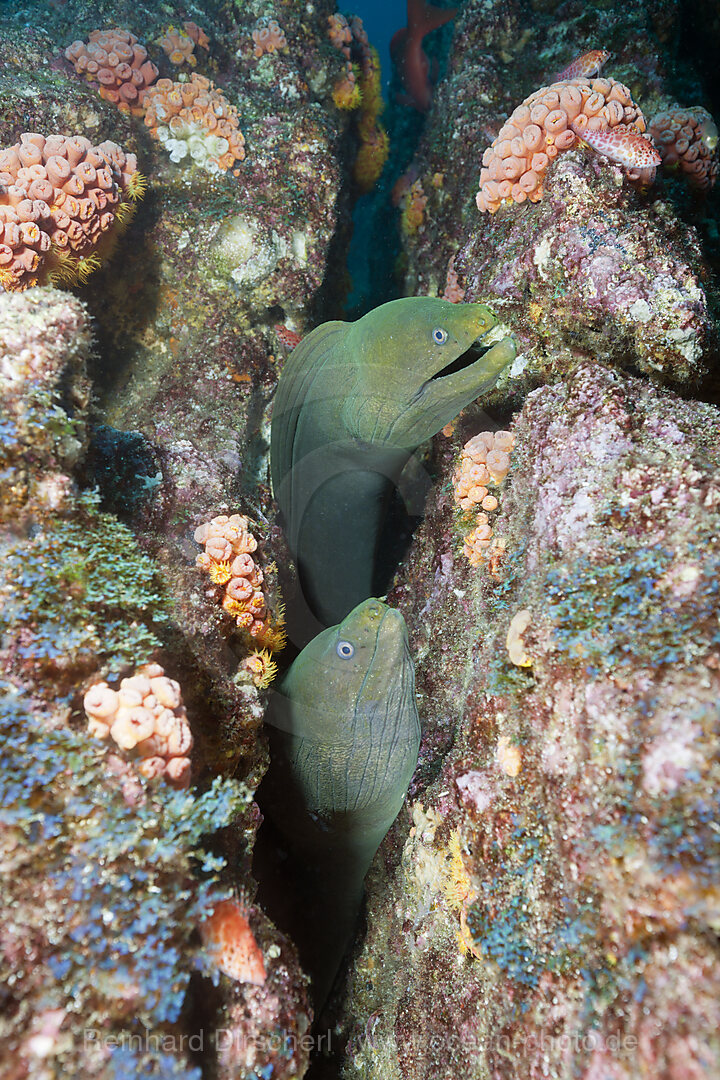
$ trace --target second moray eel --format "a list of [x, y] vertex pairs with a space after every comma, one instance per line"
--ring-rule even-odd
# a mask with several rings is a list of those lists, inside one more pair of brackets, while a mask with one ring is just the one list
[[339, 625], [323, 631], [303, 650], [271, 694], [267, 718], [272, 764], [261, 789], [263, 812], [267, 811], [289, 843], [295, 872], [283, 866], [283, 888], [294, 897], [289, 925], [305, 969], [312, 975], [314, 998], [318, 1009], [325, 1000], [358, 918], [366, 872], [379, 846], [400, 809], [417, 762], [420, 740], [420, 725], [415, 696], [414, 670], [403, 614], [372, 597], [356, 607]]
[[516, 357], [512, 340], [506, 337], [485, 351], [476, 343], [498, 320], [484, 304], [454, 304], [437, 298], [409, 297], [382, 304], [354, 323], [330, 322], [317, 327], [295, 348], [281, 375], [272, 414], [271, 465], [274, 491], [284, 517], [286, 534], [297, 563], [305, 602], [320, 624], [307, 629], [312, 631], [337, 623], [360, 602], [373, 594], [377, 546], [391, 491], [413, 452], [457, 415], [468, 404], [493, 387], [500, 373]]

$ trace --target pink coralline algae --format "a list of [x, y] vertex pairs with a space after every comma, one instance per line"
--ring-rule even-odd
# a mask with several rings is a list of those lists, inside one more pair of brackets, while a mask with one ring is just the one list
[[22, 133], [19, 143], [0, 151], [0, 286], [9, 292], [52, 281], [64, 281], [73, 284], [86, 279], [110, 248], [111, 232], [132, 213], [133, 201], [143, 194], [145, 182], [138, 172], [135, 155], [126, 153], [115, 143], [107, 141], [95, 146], [84, 136], [68, 137], [56, 134]]
[[659, 114], [651, 121], [650, 130], [666, 169], [677, 169], [692, 187], [701, 191], [706, 191], [713, 187], [720, 171], [720, 162], [718, 158], [718, 129], [711, 115], [701, 107], [683, 109], [678, 107]]
[[[0, 447], [0, 474], [2, 478], [2, 497], [0, 501], [0, 524], [24, 529], [27, 513], [41, 515], [43, 511], [67, 508], [75, 489], [72, 473], [79, 461], [85, 440], [84, 414], [91, 394], [86, 372], [86, 360], [91, 350], [90, 319], [81, 302], [67, 292], [50, 289], [36, 289], [22, 292], [0, 292], [0, 392], [4, 433]], [[3, 597], [0, 608], [8, 603]]]
[[112, 741], [127, 759], [137, 760], [137, 772], [148, 779], [163, 776], [177, 789], [189, 786], [191, 769], [190, 753], [193, 739], [182, 702], [179, 684], [166, 676], [159, 664], [147, 664], [137, 669], [135, 674], [122, 680], [118, 689], [114, 689], [106, 682], [95, 683], [85, 694], [83, 703], [88, 722], [88, 732], [95, 738]]
[[103, 98], [116, 104], [121, 108], [140, 115], [146, 90], [157, 79], [158, 69], [148, 58], [147, 50], [132, 33], [119, 27], [105, 31], [98, 30], [90, 33], [87, 43], [80, 40], [73, 42], [65, 51], [65, 56], [73, 65], [76, 71], [93, 84], [99, 84], [99, 92]]
[[[395, 586], [408, 615], [410, 639], [419, 644], [418, 689], [428, 695], [422, 754], [454, 717], [453, 740], [435, 779], [419, 786], [426, 819], [439, 822], [433, 831], [421, 828], [415, 806], [400, 827], [385, 852], [368, 887], [368, 932], [351, 972], [343, 1017], [354, 1040], [376, 1023], [384, 1057], [377, 1067], [359, 1042], [351, 1043], [351, 1076], [490, 1076], [497, 1080], [540, 1076], [625, 1079], [717, 1076], [720, 968], [711, 930], [717, 919], [720, 847], [707, 792], [717, 790], [720, 664], [717, 616], [719, 411], [589, 363], [554, 384], [530, 392], [514, 425], [521, 450], [504, 503], [504, 526], [514, 557], [501, 581], [452, 569], [438, 591], [435, 569], [447, 546], [448, 506], [444, 493], [428, 504], [428, 521]], [[458, 957], [457, 907], [465, 916], [467, 955]], [[381, 1020], [372, 1019], [377, 1000], [383, 1003]]]
[[[578, 146], [583, 139], [589, 144], [594, 132], [603, 132], [621, 125], [640, 136], [647, 128], [641, 110], [633, 101], [628, 87], [610, 78], [583, 79], [579, 78], [555, 83], [535, 91], [514, 111], [482, 158], [483, 165], [476, 202], [479, 210], [494, 213], [504, 203], [538, 202], [543, 196], [543, 181], [550, 163], [562, 152]], [[638, 146], [630, 143], [625, 129], [624, 152], [631, 170], [647, 167], [636, 164], [638, 160], [645, 161], [645, 154], [638, 156]], [[653, 145], [647, 143], [651, 154]]]

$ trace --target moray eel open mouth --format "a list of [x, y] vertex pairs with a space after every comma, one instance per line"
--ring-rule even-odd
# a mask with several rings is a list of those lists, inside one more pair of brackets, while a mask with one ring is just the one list
[[457, 373], [469, 367], [480, 359], [492, 349], [497, 342], [485, 343], [480, 339], [487, 335], [483, 334], [474, 341], [465, 351], [450, 362], [443, 368], [432, 375], [430, 381], [434, 381]]

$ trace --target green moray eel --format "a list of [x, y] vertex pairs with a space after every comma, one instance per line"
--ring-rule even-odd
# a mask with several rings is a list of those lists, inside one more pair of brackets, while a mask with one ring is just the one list
[[472, 401], [493, 387], [501, 371], [515, 358], [515, 347], [507, 337], [483, 353], [474, 343], [498, 321], [483, 303], [455, 304], [437, 298], [411, 297], [384, 303], [354, 323], [328, 322], [313, 330], [293, 351], [280, 377], [273, 409], [271, 445], [271, 466], [274, 491], [281, 510], [290, 547], [297, 563], [304, 600], [322, 627], [339, 622], [357, 603], [373, 594], [377, 547], [390, 493], [413, 452]]
[[375, 598], [359, 604], [339, 625], [324, 630], [303, 649], [272, 695], [266, 721], [270, 725], [271, 769], [261, 791], [263, 807], [289, 842], [295, 859], [303, 865], [302, 903], [296, 903], [297, 929], [293, 928], [303, 963], [312, 976], [317, 1007], [324, 1001], [357, 921], [365, 874], [381, 841], [400, 810], [417, 761], [420, 741], [420, 726], [416, 704], [414, 672], [403, 615]]

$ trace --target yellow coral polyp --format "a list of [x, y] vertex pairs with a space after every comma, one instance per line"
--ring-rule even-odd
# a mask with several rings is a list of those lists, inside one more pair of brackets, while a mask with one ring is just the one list
[[259, 637], [267, 648], [274, 653], [282, 651], [287, 643], [287, 633], [283, 623], [276, 623], [269, 625]]
[[77, 274], [77, 279], [80, 284], [84, 284], [95, 270], [99, 269], [101, 265], [101, 261], [97, 253], [92, 253], [77, 260], [76, 272]]
[[360, 124], [361, 145], [354, 164], [354, 178], [360, 191], [364, 193], [370, 191], [380, 177], [389, 152], [389, 139], [383, 126], [379, 123], [370, 125], [364, 124], [364, 117]]
[[451, 857], [448, 869], [448, 875], [444, 885], [444, 892], [449, 904], [453, 909], [460, 910], [472, 894], [470, 879], [466, 871], [462, 855], [460, 837], [458, 831], [453, 831], [449, 839], [448, 850]]
[[229, 560], [211, 564], [208, 571], [211, 581], [216, 584], [226, 584], [232, 577]]
[[348, 63], [344, 75], [335, 85], [332, 92], [333, 101], [337, 107], [343, 110], [354, 110], [360, 106], [362, 99], [362, 93], [357, 77], [357, 67]]
[[374, 122], [383, 109], [384, 105], [382, 96], [381, 67], [378, 53], [376, 48], [371, 46], [360, 71], [359, 82], [362, 98], [363, 113]]
[[134, 172], [131, 176], [128, 182], [126, 193], [128, 197], [134, 201], [144, 198], [147, 188], [148, 181], [146, 176], [138, 172]]
[[272, 658], [271, 652], [267, 649], [255, 651], [243, 660], [242, 666], [251, 673], [253, 683], [260, 689], [266, 689], [277, 675], [277, 665]]

